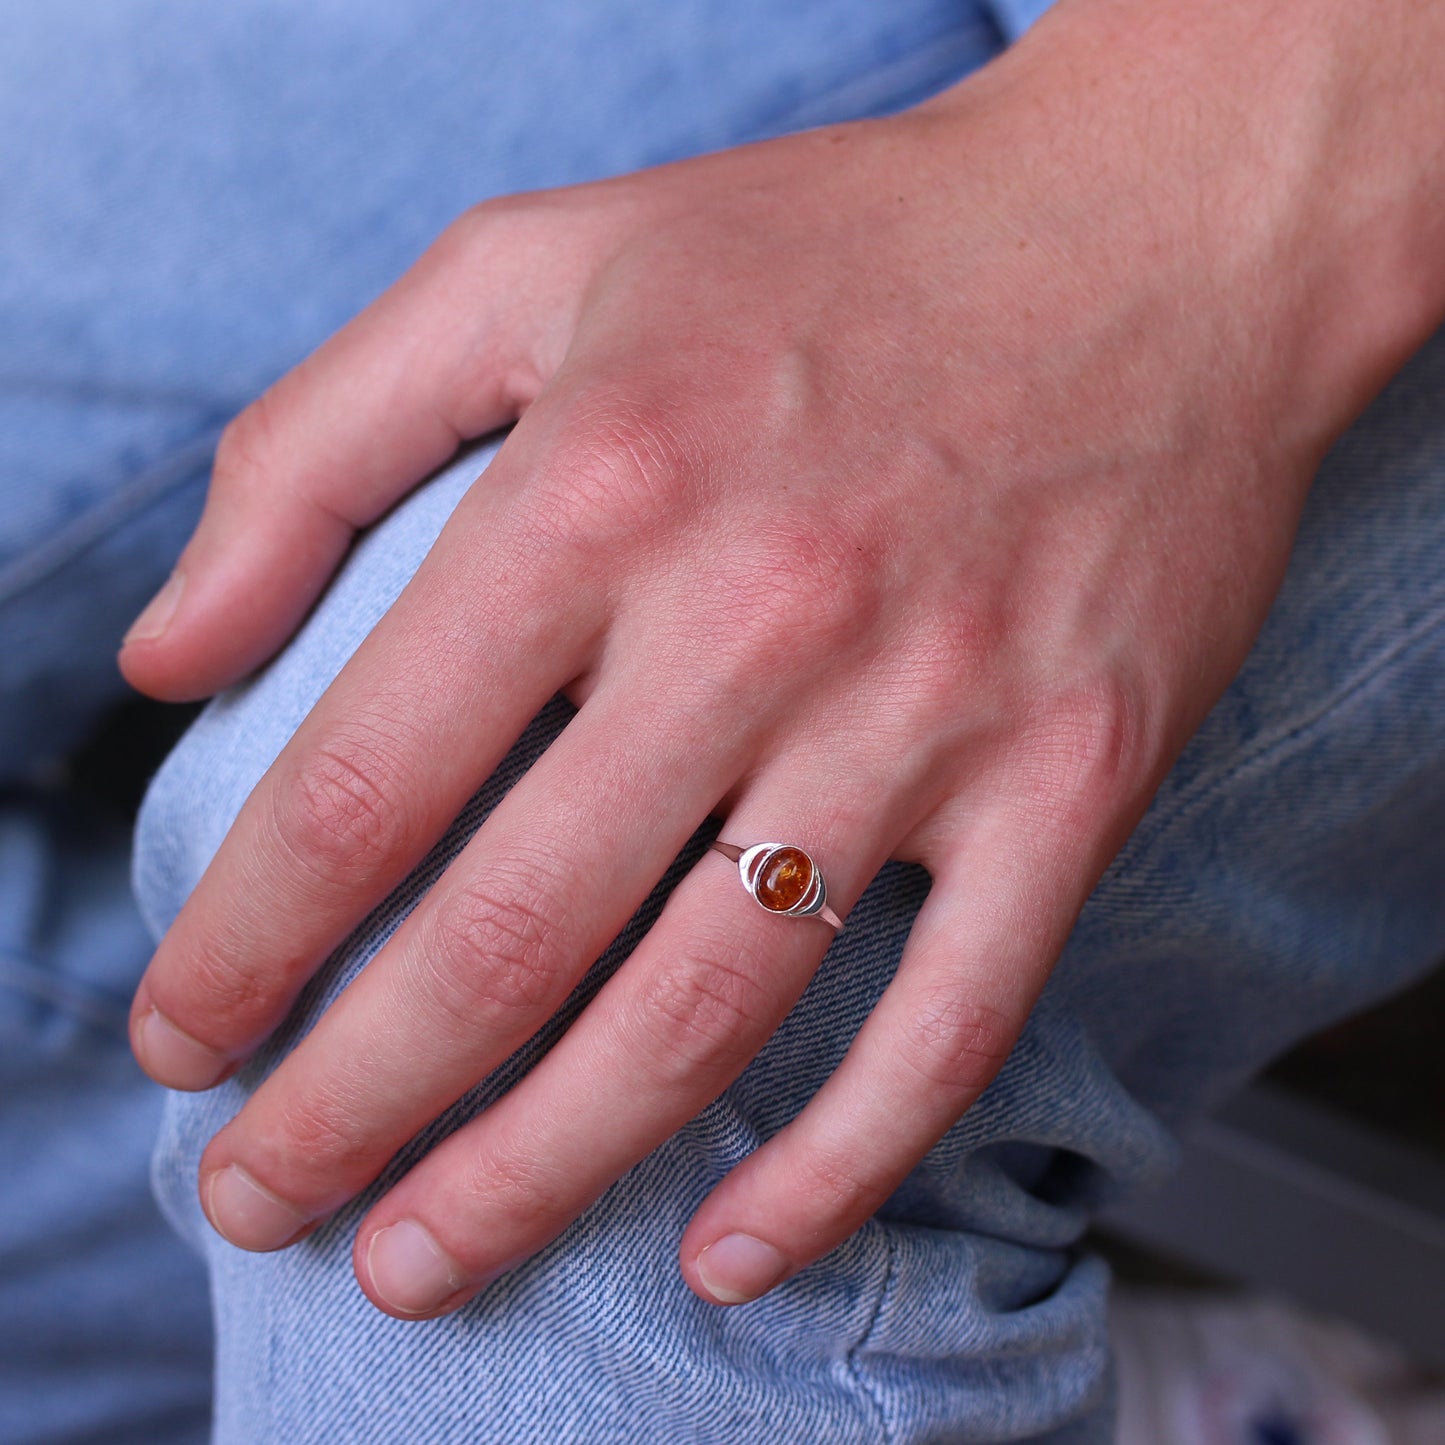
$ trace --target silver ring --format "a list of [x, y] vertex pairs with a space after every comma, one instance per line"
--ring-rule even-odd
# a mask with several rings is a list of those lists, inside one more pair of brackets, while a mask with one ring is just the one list
[[750, 894], [767, 912], [794, 917], [815, 916], [836, 930], [842, 929], [842, 921], [826, 902], [826, 886], [821, 870], [809, 853], [798, 845], [768, 842], [742, 847], [715, 839], [708, 847], [738, 864], [741, 881]]

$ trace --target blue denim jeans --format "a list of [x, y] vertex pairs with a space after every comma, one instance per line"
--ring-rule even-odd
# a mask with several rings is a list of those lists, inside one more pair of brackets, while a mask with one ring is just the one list
[[[619, 962], [706, 841], [701, 834], [547, 1031], [403, 1150], [374, 1188], [301, 1245], [272, 1256], [237, 1252], [208, 1230], [193, 1192], [200, 1149], [385, 939], [497, 799], [566, 721], [563, 701], [547, 707], [422, 869], [331, 958], [281, 1030], [248, 1069], [209, 1095], [168, 1095], [153, 1162], [159, 1203], [193, 1254], [159, 1232], [145, 1208], [145, 1166], [161, 1101], [126, 1055], [119, 1020], [148, 950], [119, 883], [122, 846], [32, 787], [11, 789], [0, 826], [0, 1143], [11, 1166], [0, 1217], [0, 1437], [9, 1442], [197, 1439], [206, 1263], [216, 1326], [216, 1442], [684, 1441], [1101, 1441], [1109, 1438], [1104, 1269], [1076, 1247], [1093, 1208], [1168, 1171], [1176, 1128], [1297, 1037], [1406, 983], [1445, 951], [1439, 840], [1445, 832], [1445, 337], [1428, 346], [1334, 452], [1314, 489], [1286, 586], [1254, 651], [1091, 900], [1024, 1036], [994, 1085], [856, 1238], [761, 1302], [726, 1312], [702, 1304], [681, 1284], [674, 1253], [685, 1219], [721, 1175], [793, 1114], [826, 1077], [888, 979], [928, 880], [901, 864], [880, 873], [795, 1012], [735, 1086], [615, 1187], [554, 1245], [448, 1319], [405, 1324], [374, 1312], [350, 1276], [349, 1241], [362, 1211], [427, 1149], [509, 1085]], [[904, 105], [967, 71], [1041, 5], [1023, 0], [988, 14], [960, 0], [815, 0], [786, 7], [704, 0], [639, 12], [566, 0], [483, 7], [418, 3], [289, 10], [251, 0], [201, 14], [177, 0], [127, 0], [98, 17], [78, 0], [25, 9], [0, 4], [0, 151], [18, 225], [0, 232], [0, 481], [7, 503], [0, 531], [0, 777], [22, 781], [114, 692], [108, 654], [128, 615], [159, 579], [191, 519], [219, 421], [375, 292], [460, 208], [490, 193], [583, 178], [777, 131]], [[214, 703], [156, 779], [142, 817], [134, 868], [151, 931], [172, 918], [258, 776], [406, 580], [491, 450], [479, 449], [415, 494], [364, 539], [300, 635], [255, 681]], [[60, 1359], [67, 1314], [92, 1347], [75, 1368]]]

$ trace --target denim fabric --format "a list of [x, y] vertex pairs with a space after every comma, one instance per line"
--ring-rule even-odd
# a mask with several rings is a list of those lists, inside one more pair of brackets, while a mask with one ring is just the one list
[[191, 1445], [205, 1438], [210, 1404], [211, 1335], [206, 1276], [193, 1255], [178, 1248], [152, 1198], [146, 1165], [159, 1122], [164, 1092], [141, 1073], [130, 1052], [125, 1021], [136, 977], [151, 947], [129, 892], [127, 830], [51, 793], [35, 789], [0, 793], [0, 1199], [0, 1440], [7, 1445]]
[[[352, 1441], [890, 1441], [1108, 1440], [1105, 1270], [1075, 1246], [1096, 1205], [1162, 1178], [1174, 1158], [1173, 1130], [1294, 1039], [1405, 983], [1445, 952], [1445, 898], [1439, 886], [1445, 802], [1445, 570], [1445, 337], [1436, 340], [1336, 449], [1314, 490], [1284, 591], [1242, 673], [1176, 765], [1147, 816], [1092, 898], [1023, 1037], [994, 1085], [870, 1223], [841, 1249], [755, 1305], [722, 1312], [692, 1297], [676, 1272], [675, 1245], [691, 1212], [721, 1176], [787, 1120], [821, 1084], [887, 982], [927, 883], [919, 869], [890, 864], [868, 890], [802, 1001], [738, 1084], [604, 1196], [563, 1238], [451, 1317], [415, 1325], [378, 1315], [351, 1277], [350, 1244], [361, 1213], [439, 1139], [508, 1088], [625, 956], [708, 837], [700, 833], [638, 917], [547, 1030], [399, 1153], [381, 1182], [298, 1247], [267, 1257], [237, 1252], [208, 1230], [194, 1197], [202, 1147], [371, 957], [505, 790], [568, 720], [561, 699], [544, 710], [425, 866], [330, 960], [275, 1038], [245, 1070], [211, 1094], [170, 1098], [156, 1160], [165, 1209], [209, 1259], [220, 1318], [217, 1441], [342, 1438]], [[137, 860], [139, 891], [153, 928], [166, 926], [262, 771], [402, 586], [490, 450], [464, 459], [408, 501], [367, 538], [304, 631], [259, 679], [213, 704], [162, 771], [143, 811]]]

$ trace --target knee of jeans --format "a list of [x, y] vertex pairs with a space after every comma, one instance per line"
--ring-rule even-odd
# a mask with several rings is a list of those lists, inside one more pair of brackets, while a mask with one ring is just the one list
[[[1151, 813], [1087, 908], [1062, 968], [1001, 1077], [859, 1236], [761, 1303], [722, 1313], [690, 1297], [676, 1274], [675, 1243], [703, 1191], [805, 1101], [895, 963], [913, 903], [907, 876], [887, 869], [874, 886], [884, 912], [852, 935], [877, 950], [822, 972], [804, 1002], [729, 1094], [609, 1193], [562, 1241], [471, 1306], [514, 1343], [517, 1369], [541, 1369], [553, 1335], [526, 1325], [527, 1305], [585, 1335], [610, 1370], [623, 1349], [600, 1335], [642, 1341], [625, 1365], [646, 1390], [677, 1388], [656, 1370], [661, 1337], [679, 1374], [720, 1389], [718, 1350], [751, 1360], [790, 1358], [788, 1379], [845, 1381], [829, 1398], [882, 1439], [924, 1397], [943, 1400], [976, 1436], [1020, 1426], [983, 1417], [1020, 1398], [1045, 1399], [1059, 1421], [1103, 1379], [1102, 1278], [1073, 1253], [1084, 1218], [1102, 1193], [1165, 1169], [1171, 1145], [1138, 1100], [1187, 1113], [1220, 1078], [1258, 1064], [1281, 1043], [1368, 996], [1423, 956], [1445, 927], [1438, 891], [1424, 864], [1445, 821], [1438, 723], [1442, 698], [1440, 552], [1445, 471], [1436, 433], [1420, 424], [1404, 377], [1321, 477], [1286, 589], [1256, 652], [1167, 781]], [[424, 489], [365, 541], [298, 638], [254, 684], [212, 706], [165, 767], [146, 802], [137, 851], [137, 882], [153, 928], [167, 925], [266, 767], [411, 574], [478, 466], [473, 458]], [[299, 1302], [326, 1295], [363, 1336], [344, 1238], [360, 1216], [351, 1209], [281, 1265]], [[195, 1158], [249, 1086], [244, 1076], [201, 1099], [174, 1100], [161, 1153], [176, 1192], [192, 1192]], [[376, 935], [355, 940], [319, 979], [304, 1007], [318, 1010], [380, 944]], [[521, 746], [539, 751], [561, 716], [539, 722]], [[1358, 491], [1368, 456], [1378, 462], [1367, 506]], [[245, 1261], [226, 1276], [243, 1293], [256, 1267]], [[447, 1130], [485, 1102], [480, 1093], [438, 1127]], [[287, 1045], [285, 1033], [255, 1067], [263, 1073]], [[989, 1386], [1013, 1369], [1023, 1372], [1006, 1391]], [[1120, 1062], [1138, 1101], [1114, 1081]], [[691, 1357], [680, 1343], [691, 1330], [701, 1343]], [[476, 813], [443, 846], [460, 846]]]
[[[1091, 1206], [1104, 1193], [1167, 1167], [1172, 1143], [1113, 1082], [1101, 1058], [1067, 1015], [1043, 1006], [997, 1082], [862, 1233], [762, 1303], [722, 1312], [690, 1295], [677, 1268], [676, 1244], [702, 1193], [801, 1107], [827, 1077], [891, 977], [928, 882], [920, 870], [891, 864], [876, 878], [801, 1004], [727, 1094], [618, 1183], [556, 1244], [470, 1304], [455, 1323], [432, 1322], [430, 1338], [487, 1324], [498, 1370], [509, 1360], [522, 1380], [544, 1373], [558, 1337], [581, 1341], [612, 1374], [634, 1372], [638, 1390], [665, 1392], [705, 1415], [721, 1390], [745, 1402], [761, 1374], [770, 1382], [758, 1398], [798, 1429], [766, 1438], [803, 1438], [818, 1409], [841, 1428], [828, 1439], [937, 1438], [944, 1427], [983, 1439], [1017, 1437], [1024, 1408], [1037, 1432], [1091, 1408], [1106, 1377], [1102, 1271], [1075, 1251]], [[284, 1026], [237, 1076], [208, 1094], [172, 1096], [155, 1161], [157, 1188], [173, 1220], [213, 1256], [223, 1328], [291, 1330], [304, 1360], [307, 1330], [325, 1329], [353, 1342], [344, 1355], [399, 1388], [396, 1368], [407, 1358], [387, 1333], [386, 1365], [366, 1343], [391, 1326], [362, 1301], [350, 1271], [350, 1239], [362, 1215], [402, 1171], [506, 1088], [554, 1038], [621, 958], [614, 947], [540, 1036], [400, 1152], [379, 1181], [302, 1244], [277, 1256], [239, 1258], [206, 1229], [194, 1197], [196, 1164], [208, 1140], [379, 948], [518, 773], [564, 726], [568, 710], [560, 700], [544, 711], [420, 870], [324, 965]], [[401, 590], [478, 468], [470, 458], [420, 492], [364, 541], [297, 638], [254, 682], [212, 704], [161, 770], [142, 809], [136, 860], [137, 889], [153, 929], [166, 928], [219, 845], [245, 798], [345, 661]], [[638, 920], [644, 927], [705, 845], [700, 835], [676, 862]], [[921, 1434], [913, 1427], [932, 1410], [942, 1423]]]

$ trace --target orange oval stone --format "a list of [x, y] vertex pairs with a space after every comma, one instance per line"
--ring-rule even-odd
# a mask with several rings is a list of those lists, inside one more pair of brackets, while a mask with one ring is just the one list
[[782, 847], [768, 857], [756, 881], [755, 896], [764, 907], [772, 911], [786, 911], [796, 905], [807, 892], [813, 881], [814, 868], [811, 860], [803, 850], [793, 847]]

